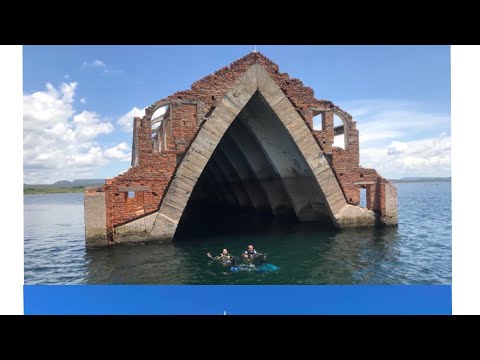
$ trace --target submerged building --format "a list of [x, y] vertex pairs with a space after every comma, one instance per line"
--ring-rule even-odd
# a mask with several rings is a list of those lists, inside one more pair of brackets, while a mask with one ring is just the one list
[[[258, 52], [253, 52], [195, 83], [188, 90], [178, 92], [147, 107], [144, 118], [134, 118], [131, 169], [106, 182], [101, 188], [88, 188], [85, 192], [86, 247], [98, 247], [127, 242], [170, 241], [174, 239], [179, 225], [198, 214], [213, 217], [226, 210], [273, 216], [293, 216], [300, 222], [326, 222], [340, 229], [352, 227], [393, 225], [398, 223], [396, 188], [375, 170], [361, 167], [359, 163], [359, 133], [351, 116], [330, 101], [315, 99], [313, 89], [304, 86], [301, 81], [281, 72], [278, 66]], [[366, 207], [360, 207], [360, 189], [366, 189]], [[334, 146], [334, 138], [343, 134], [343, 148]], [[321, 129], [314, 128], [314, 119], [318, 115], [321, 119]], [[334, 116], [341, 118], [342, 124], [334, 127]]]

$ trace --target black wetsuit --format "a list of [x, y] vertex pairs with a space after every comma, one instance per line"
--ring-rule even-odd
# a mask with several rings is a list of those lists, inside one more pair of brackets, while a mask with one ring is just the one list
[[226, 256], [224, 256], [220, 255], [213, 259], [220, 262], [224, 265], [227, 266], [234, 266], [235, 264], [235, 260], [233, 256], [229, 254]]
[[250, 252], [247, 250], [244, 252], [245, 256], [246, 254], [249, 260], [254, 260], [256, 258], [257, 254], [256, 250], [254, 250]]
[[256, 249], [250, 252], [251, 251], [246, 250], [245, 252], [244, 250], [244, 255], [247, 255], [247, 261], [256, 264], [254, 265], [259, 265], [264, 263], [266, 258], [266, 255], [257, 253]]

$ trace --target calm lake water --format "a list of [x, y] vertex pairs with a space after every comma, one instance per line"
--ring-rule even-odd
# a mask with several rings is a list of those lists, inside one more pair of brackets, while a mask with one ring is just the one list
[[[339, 232], [325, 229], [315, 224], [298, 224], [287, 221], [258, 221], [248, 226], [229, 226], [211, 236], [193, 236], [182, 241], [166, 244], [131, 245], [86, 251], [84, 244], [83, 194], [26, 195], [24, 199], [25, 231], [25, 284], [283, 284], [451, 284], [451, 184], [447, 182], [432, 183], [396, 183], [399, 199], [399, 227], [376, 229], [358, 229]], [[253, 243], [257, 250], [269, 254], [268, 262], [281, 268], [275, 272], [262, 272], [250, 271], [232, 272], [227, 268], [209, 262], [206, 253], [219, 254], [225, 246], [233, 255], [240, 255], [249, 243]]]

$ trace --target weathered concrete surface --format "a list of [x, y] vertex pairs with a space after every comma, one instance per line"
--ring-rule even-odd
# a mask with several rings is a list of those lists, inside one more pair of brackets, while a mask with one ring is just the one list
[[347, 204], [341, 210], [337, 215], [337, 221], [341, 228], [365, 227], [370, 226], [374, 226], [376, 223], [376, 215], [374, 211], [359, 207]]
[[145, 223], [145, 218], [141, 218], [136, 220], [115, 228], [114, 231], [114, 243], [125, 243], [144, 242], [148, 240], [148, 235]]
[[[270, 164], [278, 175], [294, 209], [298, 220], [303, 222], [319, 220], [318, 207], [312, 207], [312, 203], [325, 203], [324, 197], [315, 177], [312, 173], [309, 165], [295, 143], [295, 138], [291, 136], [287, 128], [283, 126], [277, 115], [261, 95], [255, 94], [239, 115], [239, 119], [250, 132], [259, 144]], [[314, 141], [305, 124], [300, 118], [299, 123], [299, 128], [304, 127], [317, 148], [317, 153], [321, 152], [318, 146]], [[326, 212], [322, 211], [322, 215]]]
[[[336, 215], [346, 204], [343, 193], [331, 169], [313, 135], [290, 101], [261, 65], [255, 63], [240, 77], [217, 105], [201, 129], [181, 162], [160, 206], [159, 214], [149, 234], [158, 238], [164, 238], [160, 226], [169, 232], [165, 237], [169, 237], [179, 222], [195, 185], [216, 148], [234, 120], [239, 116], [249, 130], [253, 133], [271, 164], [275, 168], [286, 189], [299, 221], [317, 221], [326, 211], [317, 212], [318, 204], [325, 204], [333, 222], [338, 226]], [[225, 169], [224, 175], [229, 182], [234, 182], [234, 172], [227, 170], [233, 167], [224, 156], [216, 156], [220, 169]], [[248, 196], [245, 202], [254, 203], [251, 192], [238, 190]], [[190, 182], [181, 181], [188, 173]], [[180, 187], [178, 182], [183, 182], [185, 186]]]
[[84, 198], [85, 227], [86, 245], [88, 247], [101, 247], [107, 245], [106, 216], [105, 193], [96, 191], [92, 190], [86, 192]]
[[239, 121], [235, 121], [229, 130], [236, 135], [228, 137], [236, 144], [251, 168], [254, 175], [260, 184], [265, 193], [273, 215], [282, 215], [286, 213], [285, 209], [290, 208], [290, 202], [281, 182], [277, 177], [277, 173], [265, 155], [261, 146], [255, 138], [250, 135], [244, 125]]
[[394, 225], [398, 224], [398, 201], [397, 190], [395, 186], [388, 182], [385, 185], [385, 214], [382, 218], [382, 222], [386, 225]]
[[[398, 220], [396, 189], [373, 169], [359, 167], [359, 134], [352, 116], [329, 101], [316, 99], [312, 89], [307, 87], [299, 80], [279, 71], [279, 67], [259, 53], [252, 53], [194, 83], [189, 90], [177, 92], [147, 108], [145, 117], [134, 119], [132, 167], [126, 172], [106, 181], [104, 188], [104, 220], [90, 214], [100, 211], [95, 202], [86, 206], [86, 221], [90, 229], [87, 235], [99, 246], [116, 243], [161, 240], [167, 241], [173, 238], [184, 213], [188, 217], [187, 205], [192, 198], [199, 204], [203, 201], [201, 195], [192, 196], [195, 190], [204, 190], [223, 205], [270, 215], [295, 215], [299, 221], [320, 221], [326, 219], [339, 228], [380, 224], [396, 224]], [[334, 136], [343, 131], [345, 139], [345, 149], [333, 146]], [[367, 209], [359, 208], [360, 188], [367, 188]], [[322, 129], [313, 129], [313, 115], [322, 115]], [[160, 118], [151, 118], [161, 106], [167, 110]], [[334, 115], [338, 115], [344, 124], [340, 127], [334, 128]], [[128, 196], [126, 191], [134, 191], [136, 196]], [[101, 230], [103, 220], [107, 231]]]
[[166, 215], [158, 213], [155, 218], [155, 220], [152, 225], [149, 235], [148, 240], [153, 241], [170, 241], [173, 239], [176, 229], [178, 225], [178, 221], [173, 220], [167, 217]]

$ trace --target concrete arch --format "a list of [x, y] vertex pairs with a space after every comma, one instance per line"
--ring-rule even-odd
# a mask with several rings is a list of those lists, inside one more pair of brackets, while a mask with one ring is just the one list
[[225, 150], [221, 149], [225, 157], [231, 158], [230, 162], [232, 166], [238, 174], [240, 179], [244, 186], [252, 201], [252, 204], [256, 210], [264, 213], [267, 212], [271, 212], [270, 204], [263, 189], [259, 184], [257, 179], [244, 154], [241, 152], [236, 143], [233, 142], [231, 136], [226, 134], [222, 140], [224, 142]]
[[309, 165], [301, 154], [288, 129], [283, 126], [277, 116], [260, 93], [256, 93], [237, 117], [251, 135], [261, 144], [261, 150], [270, 163], [287, 194], [297, 219], [302, 222], [320, 220], [325, 214], [321, 211], [325, 206], [325, 199], [312, 173]]
[[254, 201], [251, 193], [247, 189], [242, 181], [240, 176], [228, 158], [222, 151], [218, 151], [217, 154], [213, 160], [223, 174], [226, 181], [229, 186], [233, 191], [235, 193], [241, 208], [254, 208]]
[[[308, 166], [308, 171], [324, 199], [329, 216], [335, 225], [339, 227], [342, 210], [347, 206], [345, 198], [331, 168], [311, 132], [290, 101], [262, 66], [258, 64], [254, 64], [237, 80], [216, 107], [199, 131], [182, 161], [179, 165], [172, 181], [164, 196], [157, 213], [152, 215], [154, 219], [149, 236], [149, 240], [171, 240], [175, 233], [177, 226], [194, 187], [208, 162], [225, 133], [237, 116], [257, 91], [262, 97], [288, 132], [298, 151]], [[296, 208], [297, 215], [304, 210]], [[189, 181], [184, 181], [185, 176]]]
[[[207, 166], [204, 171], [204, 174], [206, 178], [206, 182], [209, 187], [214, 186], [217, 191], [215, 193], [215, 198], [219, 201], [226, 203], [228, 203], [227, 197], [228, 192], [225, 189], [222, 182], [219, 182], [216, 178], [212, 173], [211, 168]], [[193, 197], [193, 192], [192, 195]]]
[[277, 173], [262, 150], [260, 145], [253, 136], [249, 136], [249, 132], [242, 122], [235, 122], [230, 126], [237, 136], [230, 137], [244, 155], [250, 166], [256, 178], [263, 190], [268, 200], [273, 215], [282, 215], [286, 213], [286, 210], [292, 208], [291, 203], [282, 184], [278, 179]]
[[239, 199], [239, 195], [236, 193], [237, 189], [232, 188], [226, 180], [225, 176], [221, 170], [218, 167], [215, 162], [210, 162], [206, 168], [209, 172], [209, 175], [212, 177], [215, 184], [223, 195], [228, 204], [240, 207], [242, 203]]

